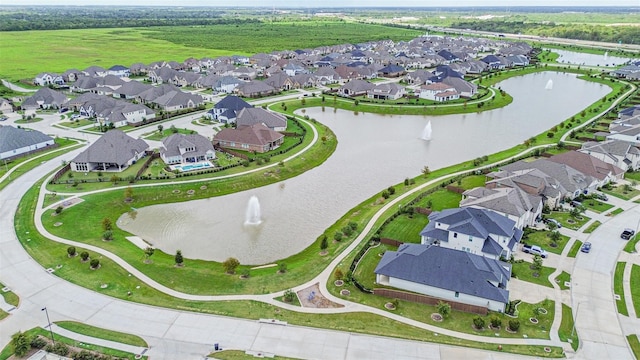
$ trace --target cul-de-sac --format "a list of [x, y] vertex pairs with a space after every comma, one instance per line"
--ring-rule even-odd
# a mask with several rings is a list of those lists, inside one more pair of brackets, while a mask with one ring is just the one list
[[239, 359], [267, 358], [280, 359], [638, 359], [640, 355], [640, 89], [640, 7], [636, 1], [514, 1], [508, 5], [492, 1], [367, 3], [329, 0], [324, 4], [200, 1], [173, 2], [154, 0], [134, 4], [116, 0], [54, 2], [21, 0], [0, 7], [0, 360]]

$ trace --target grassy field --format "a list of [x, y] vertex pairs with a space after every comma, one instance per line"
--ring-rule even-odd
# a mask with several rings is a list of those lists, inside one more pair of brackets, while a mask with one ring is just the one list
[[[560, 327], [558, 331], [559, 336], [561, 341], [568, 342], [566, 341], [571, 340], [571, 345], [574, 350], [577, 350], [579, 345], [579, 339], [577, 335], [574, 331], [574, 322], [572, 310], [568, 305], [562, 303], [562, 319]], [[572, 332], [574, 332], [573, 335], [572, 337]]]
[[569, 237], [564, 235], [560, 235], [560, 239], [556, 243], [555, 247], [551, 245], [553, 243], [550, 236], [551, 232], [549, 231], [534, 231], [525, 236], [528, 237], [522, 241], [527, 243], [525, 244], [532, 245], [537, 245], [541, 247], [550, 253], [561, 254], [569, 239]]
[[581, 247], [583, 243], [579, 240], [575, 240], [568, 254], [567, 253], [567, 257], [571, 258], [575, 258]]
[[161, 27], [153, 28], [92, 29], [4, 32], [0, 38], [3, 58], [0, 64], [0, 77], [13, 80], [32, 78], [37, 74], [44, 71], [61, 73], [70, 68], [84, 69], [93, 65], [108, 68], [117, 64], [128, 66], [136, 62], [148, 63], [161, 60], [181, 62], [190, 57], [200, 58], [206, 57], [229, 56], [235, 54], [244, 55], [288, 49], [308, 48], [326, 45], [363, 42], [383, 39], [406, 40], [422, 35], [422, 31], [367, 24], [347, 23], [339, 21], [308, 21], [310, 22], [228, 25]]
[[145, 347], [149, 347], [146, 341], [138, 336], [134, 335], [101, 328], [73, 321], [60, 321], [55, 323], [55, 324], [67, 330], [80, 334], [92, 337], [134, 346]]
[[[549, 287], [553, 287], [547, 278], [556, 270], [553, 268], [543, 266], [541, 270], [534, 270], [530, 268], [531, 263], [524, 261], [519, 262], [517, 261], [512, 264], [512, 276], [513, 276], [521, 280]], [[537, 272], [538, 276], [534, 276]]]
[[555, 278], [556, 283], [558, 284], [561, 290], [566, 290], [571, 288], [565, 285], [565, 282], [570, 282], [571, 276], [570, 274], [564, 271], [562, 271], [562, 273]]
[[621, 299], [616, 300], [616, 304], [618, 312], [623, 315], [628, 316], [628, 312], [625, 298], [624, 294], [623, 283], [623, 277], [624, 269], [627, 263], [621, 262], [617, 262], [614, 275], [614, 294], [619, 295]]

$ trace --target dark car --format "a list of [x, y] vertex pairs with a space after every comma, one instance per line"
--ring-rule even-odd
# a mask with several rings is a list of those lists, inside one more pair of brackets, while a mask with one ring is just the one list
[[8, 117], [4, 116], [0, 116], [0, 121], [4, 121], [8, 120]]
[[621, 237], [621, 238], [625, 240], [629, 240], [635, 233], [635, 231], [631, 229], [627, 228], [622, 232]]
[[591, 248], [591, 244], [590, 242], [586, 242], [582, 245], [581, 250], [581, 252], [585, 253], [589, 253]]

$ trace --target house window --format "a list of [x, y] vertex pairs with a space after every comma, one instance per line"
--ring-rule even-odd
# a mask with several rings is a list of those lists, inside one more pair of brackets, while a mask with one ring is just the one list
[[455, 297], [458, 298], [459, 296], [459, 292], [456, 291], [455, 293]]
[[455, 233], [453, 235], [454, 238], [457, 238], [457, 235], [459, 234]]
[[469, 242], [472, 242], [473, 241], [473, 237], [471, 236], [469, 236]]

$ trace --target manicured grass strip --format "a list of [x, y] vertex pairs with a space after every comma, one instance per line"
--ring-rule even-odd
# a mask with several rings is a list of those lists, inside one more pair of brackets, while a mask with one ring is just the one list
[[[542, 266], [542, 269], [538, 270], [533, 270], [529, 267], [533, 264], [523, 261], [515, 261], [512, 266], [512, 277], [515, 273], [515, 277], [521, 280], [545, 286], [549, 287], [553, 287], [547, 278], [556, 270], [553, 268]], [[536, 272], [539, 276], [533, 276]]]
[[[577, 350], [579, 345], [579, 339], [577, 334], [574, 330], [574, 321], [571, 307], [565, 304], [562, 304], [562, 319], [558, 333], [561, 341], [566, 342], [571, 341], [571, 345], [574, 350]], [[571, 335], [573, 331], [573, 336]]]
[[625, 262], [617, 262], [614, 275], [614, 294], [619, 295], [621, 299], [616, 300], [616, 304], [618, 312], [623, 315], [628, 316], [628, 312], [626, 302], [624, 295], [623, 282], [623, 275], [626, 264]]
[[537, 230], [530, 231], [528, 229], [523, 238], [523, 242], [529, 245], [537, 245], [549, 252], [554, 253], [560, 255], [568, 242], [570, 238], [568, 236], [559, 234], [559, 239], [555, 242], [556, 246], [552, 246], [553, 242], [551, 237], [552, 233], [551, 231], [535, 231]]
[[607, 194], [612, 195], [625, 200], [629, 200], [640, 194], [640, 190], [638, 190], [628, 185], [620, 185], [611, 189], [607, 189], [603, 188], [602, 191]]
[[601, 222], [597, 220], [596, 220], [587, 227], [583, 232], [584, 233], [591, 233], [597, 228], [601, 225]]
[[636, 313], [636, 317], [640, 317], [640, 266], [634, 264], [632, 267], [630, 277], [630, 286], [633, 305]]
[[60, 327], [70, 331], [92, 337], [134, 346], [144, 347], [148, 347], [147, 342], [139, 336], [96, 327], [78, 322], [70, 321], [61, 321], [59, 322], [54, 322]]
[[[208, 357], [223, 360], [255, 360], [256, 356], [246, 354], [245, 351], [239, 350], [224, 350], [209, 354]], [[275, 355], [272, 359], [281, 360], [297, 360], [297, 358], [293, 358], [280, 356]]]
[[571, 258], [575, 258], [583, 243], [579, 240], [575, 240], [567, 256], [567, 257]]
[[635, 234], [632, 238], [628, 240], [627, 244], [625, 245], [624, 250], [625, 252], [632, 253], [636, 252], [636, 246], [638, 242], [640, 239], [640, 234]]
[[557, 219], [561, 223], [563, 227], [575, 230], [577, 230], [580, 228], [590, 220], [590, 218], [583, 214], [576, 217], [571, 216], [570, 212], [560, 211], [553, 211], [549, 216], [549, 218]]
[[[19, 297], [13, 292], [12, 291], [4, 292], [0, 290], [0, 295], [2, 295], [6, 303], [12, 305], [16, 307], [19, 305]], [[4, 284], [0, 283], [0, 289], [4, 288], [5, 286]]]
[[633, 354], [636, 359], [640, 359], [640, 342], [637, 335], [633, 334], [634, 335], [628, 335], [627, 338], [628, 342]]
[[9, 316], [9, 313], [5, 312], [4, 310], [0, 309], [0, 320], [2, 320]]
[[571, 276], [570, 274], [564, 271], [562, 273], [555, 278], [556, 283], [558, 284], [561, 290], [566, 290], [571, 288], [567, 286], [566, 287], [565, 282], [570, 282]]
[[614, 216], [619, 214], [623, 212], [624, 210], [622, 208], [618, 208], [616, 209], [611, 212], [610, 213], [611, 216]]

